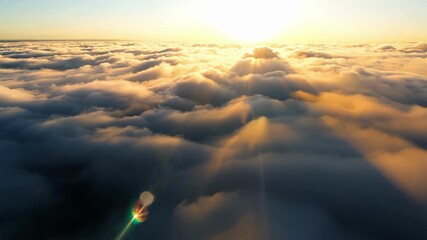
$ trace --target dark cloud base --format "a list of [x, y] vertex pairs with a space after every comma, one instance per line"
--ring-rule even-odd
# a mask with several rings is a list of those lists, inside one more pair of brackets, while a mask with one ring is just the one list
[[129, 211], [141, 191], [150, 190], [156, 195], [156, 202], [151, 206], [148, 221], [131, 228], [127, 239], [219, 240], [238, 239], [250, 240], [281, 239], [303, 240], [314, 239], [373, 240], [386, 239], [427, 240], [427, 122], [427, 71], [426, 44], [298, 45], [271, 45], [266, 47], [208, 44], [145, 44], [137, 42], [80, 41], [76, 42], [50, 42], [0, 42], [0, 239], [114, 239], [129, 220]]

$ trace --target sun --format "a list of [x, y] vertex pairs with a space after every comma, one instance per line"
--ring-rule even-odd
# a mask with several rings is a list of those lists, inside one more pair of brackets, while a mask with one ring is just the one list
[[255, 42], [266, 41], [285, 32], [287, 28], [294, 24], [301, 8], [302, 1], [270, 0], [255, 1], [253, 0], [219, 0], [206, 2], [204, 6], [203, 16], [212, 27], [233, 39], [246, 42]]

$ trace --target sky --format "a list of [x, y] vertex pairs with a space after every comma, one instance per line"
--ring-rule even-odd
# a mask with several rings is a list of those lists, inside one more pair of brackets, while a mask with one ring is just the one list
[[236, 41], [245, 42], [268, 41], [307, 42], [363, 42], [424, 41], [427, 37], [427, 17], [425, 13], [427, 2], [422, 0], [369, 0], [351, 1], [327, 0], [279, 1], [274, 0], [256, 1], [230, 0], [232, 1], [158, 0], [139, 1], [135, 0], [118, 1], [114, 0], [65, 0], [61, 1], [51, 0], [2, 0], [0, 4], [0, 39], [125, 39], [155, 41]]

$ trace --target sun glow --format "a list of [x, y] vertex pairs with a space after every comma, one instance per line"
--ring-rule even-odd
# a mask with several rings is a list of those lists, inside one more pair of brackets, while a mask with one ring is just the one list
[[247, 0], [219, 0], [204, 4], [203, 17], [207, 20], [209, 25], [221, 32], [225, 33], [229, 37], [239, 41], [252, 42], [266, 41], [282, 34], [296, 22], [302, 5], [302, 1], [293, 1], [267, 0], [261, 1]]

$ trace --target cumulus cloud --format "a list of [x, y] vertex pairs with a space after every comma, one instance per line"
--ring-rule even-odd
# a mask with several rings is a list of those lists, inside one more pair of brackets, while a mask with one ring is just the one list
[[385, 46], [378, 47], [378, 51], [396, 51], [396, 48], [390, 45], [383, 45]]
[[245, 54], [243, 59], [238, 62], [232, 67], [230, 71], [238, 75], [243, 76], [251, 74], [266, 74], [278, 71], [286, 73], [293, 72], [290, 66], [286, 60], [279, 58], [278, 54], [274, 52], [269, 48], [265, 47], [263, 48], [255, 48], [252, 53]]
[[416, 53], [419, 52], [417, 53], [427, 52], [427, 43], [421, 42], [419, 43], [418, 43], [412, 46], [408, 47], [406, 47], [403, 51], [411, 53], [412, 51], [412, 53]]
[[129, 207], [142, 191], [150, 189], [156, 196], [156, 202], [151, 206], [148, 221], [132, 228], [129, 238], [186, 240], [271, 239], [400, 239], [417, 240], [426, 239], [427, 211], [427, 124], [427, 78], [424, 43], [413, 44], [399, 43], [388, 45], [366, 44], [349, 45], [305, 44], [289, 45], [271, 44], [267, 47], [212, 44], [149, 44], [137, 42], [62, 41], [58, 42], [1, 42], [0, 50], [0, 196], [0, 229], [0, 239], [114, 239], [128, 221]]
[[329, 54], [321, 52], [303, 51], [296, 51], [293, 55], [293, 57], [300, 58], [323, 58], [328, 59], [333, 58], [333, 56]]
[[30, 92], [23, 89], [11, 89], [7, 87], [0, 85], [0, 103], [4, 104], [5, 106], [10, 105], [14, 103], [25, 102], [29, 102], [35, 100], [35, 96]]
[[273, 51], [271, 48], [267, 47], [261, 47], [253, 49], [252, 53], [246, 53], [244, 56], [244, 58], [248, 58], [250, 57], [258, 59], [266, 59], [279, 58], [278, 53]]

